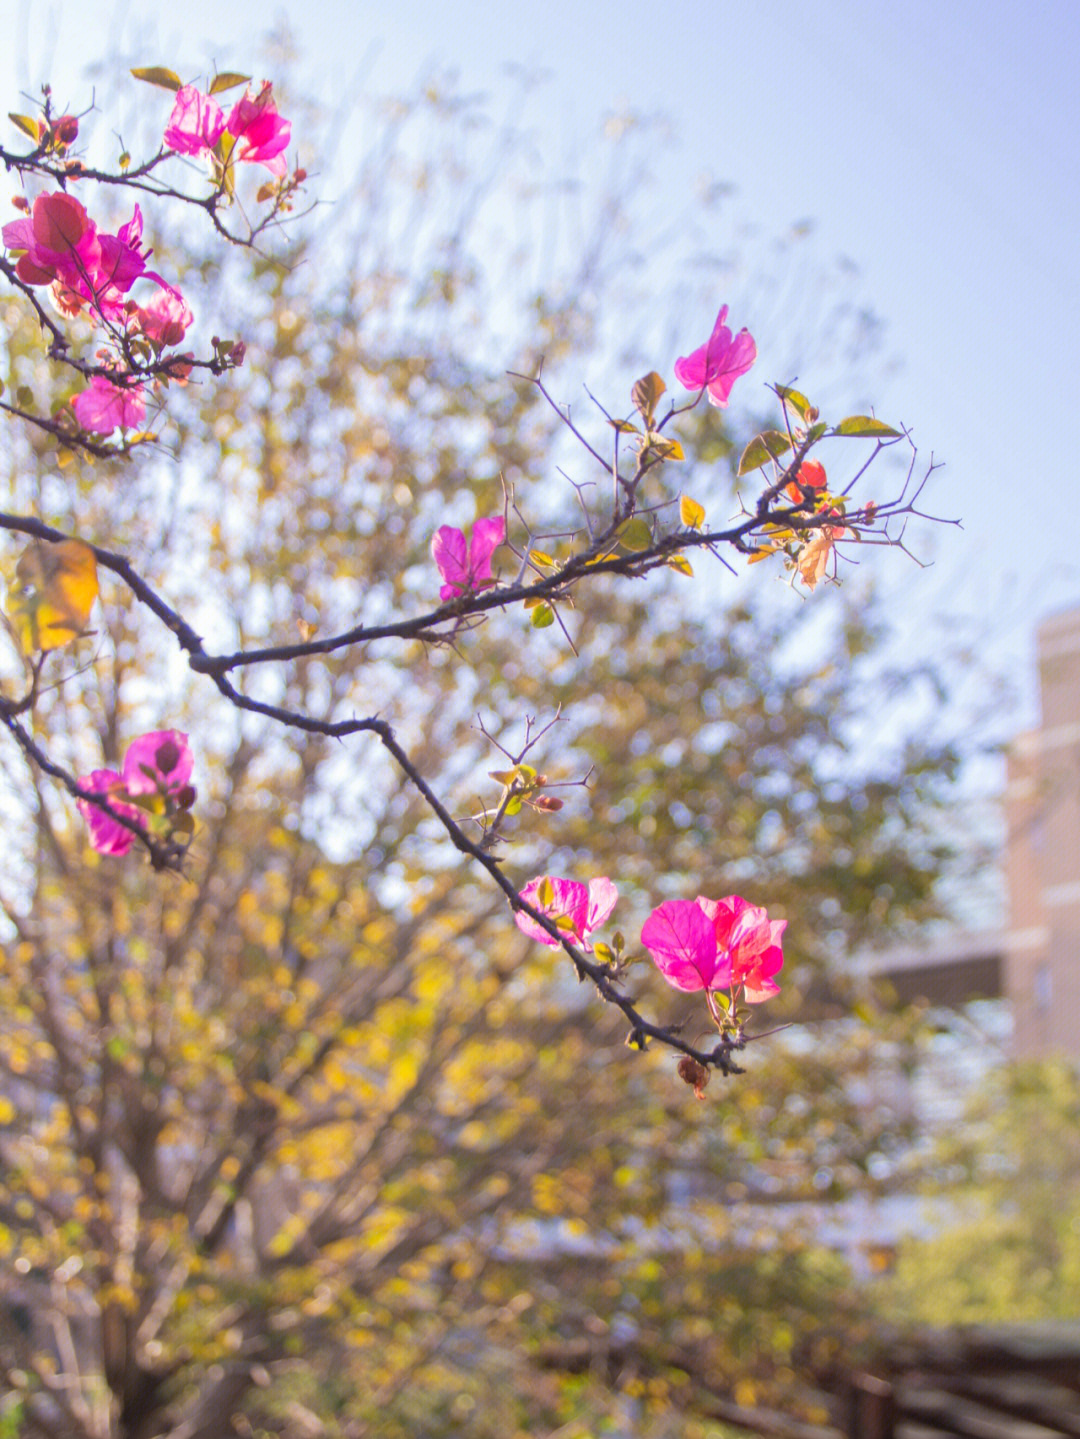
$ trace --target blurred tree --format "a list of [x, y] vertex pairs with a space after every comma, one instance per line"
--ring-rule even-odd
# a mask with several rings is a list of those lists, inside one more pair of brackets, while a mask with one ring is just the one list
[[988, 1323], [1076, 1317], [1080, 1269], [1080, 1084], [1075, 1066], [1061, 1059], [1011, 1065], [1001, 1070], [974, 1102], [965, 1123], [938, 1146], [934, 1179], [926, 1190], [947, 1213], [941, 1233], [928, 1240], [906, 1240], [899, 1248], [895, 1269], [879, 1296], [891, 1320], [935, 1324]]
[[[677, 580], [647, 607], [599, 589], [595, 612], [568, 620], [577, 655], [555, 627], [523, 643], [520, 611], [457, 637], [468, 667], [446, 646], [370, 647], [361, 680], [340, 655], [249, 672], [245, 713], [212, 702], [165, 653], [149, 659], [147, 615], [115, 587], [102, 635], [52, 659], [35, 719], [76, 773], [117, 759], [132, 732], [190, 713], [200, 736], [199, 828], [183, 878], [92, 855], [72, 807], [8, 751], [3, 805], [14, 856], [0, 888], [5, 923], [0, 974], [0, 1240], [5, 1252], [0, 1366], [12, 1432], [77, 1439], [224, 1439], [235, 1434], [513, 1435], [631, 1420], [643, 1434], [694, 1433], [711, 1395], [795, 1395], [801, 1354], [836, 1342], [821, 1309], [855, 1321], [840, 1262], [814, 1245], [810, 1215], [781, 1203], [849, 1192], [899, 1140], [902, 1116], [856, 1104], [855, 1081], [873, 1071], [876, 1036], [757, 1046], [731, 1103], [695, 1106], [688, 1090], [655, 1080], [661, 1056], [629, 1057], [617, 1016], [578, 1005], [563, 963], [510, 927], [502, 898], [482, 890], [441, 838], [418, 792], [362, 749], [272, 728], [259, 707], [277, 704], [325, 718], [378, 707], [465, 815], [492, 800], [500, 757], [474, 722], [510, 744], [525, 702], [544, 723], [587, 674], [594, 700], [548, 732], [542, 763], [561, 781], [598, 766], [594, 787], [566, 789], [558, 854], [625, 875], [628, 936], [645, 916], [645, 861], [672, 889], [753, 890], [792, 923], [788, 1014], [829, 957], [887, 924], [928, 915], [941, 862], [930, 819], [956, 757], [917, 749], [868, 770], [846, 748], [875, 691], [861, 676], [872, 630], [838, 613], [829, 644], [811, 642], [809, 611], [765, 621], [738, 607], [697, 618], [676, 597]], [[248, 343], [249, 365], [211, 393], [189, 386], [175, 464], [55, 470], [43, 438], [16, 431], [6, 458], [12, 505], [80, 533], [106, 534], [218, 648], [343, 629], [433, 593], [432, 530], [491, 511], [496, 484], [546, 481], [557, 433], [533, 386], [511, 384], [469, 345], [492, 297], [470, 226], [485, 192], [415, 159], [392, 122], [349, 208], [287, 268], [269, 258], [202, 264], [184, 283], [205, 314], [229, 312]], [[606, 210], [556, 300], [543, 293], [499, 363], [528, 373], [590, 343], [586, 295], [601, 294], [618, 259]], [[13, 302], [6, 308], [7, 381], [52, 393], [39, 341]], [[503, 861], [521, 879], [558, 866], [533, 816]], [[471, 115], [436, 92], [420, 108], [450, 148]], [[695, 447], [716, 457], [733, 443], [712, 411]], [[458, 193], [451, 225], [431, 196], [435, 183]]]

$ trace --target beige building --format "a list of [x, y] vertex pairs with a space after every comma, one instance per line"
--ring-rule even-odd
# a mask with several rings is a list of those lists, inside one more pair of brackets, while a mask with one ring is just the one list
[[1041, 726], [1017, 738], [1009, 749], [1005, 803], [1007, 834], [1005, 857], [1009, 922], [1004, 944], [1003, 987], [1013, 1014], [1013, 1049], [1018, 1058], [1060, 1052], [1080, 1057], [1080, 609], [1047, 618], [1037, 630], [1037, 654], [1041, 707]]

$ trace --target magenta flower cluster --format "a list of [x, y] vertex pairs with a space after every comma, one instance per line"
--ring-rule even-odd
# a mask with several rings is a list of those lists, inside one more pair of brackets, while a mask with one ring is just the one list
[[[21, 252], [15, 270], [26, 285], [50, 285], [54, 301], [62, 313], [73, 316], [87, 310], [100, 322], [143, 335], [158, 349], [179, 343], [192, 321], [191, 312], [179, 292], [145, 264], [152, 252], [142, 245], [142, 214], [137, 204], [131, 219], [114, 234], [101, 233], [78, 200], [61, 190], [37, 196], [29, 217], [3, 226], [3, 243], [8, 250]], [[145, 396], [141, 385], [118, 385], [101, 375], [92, 377], [89, 387], [73, 396], [72, 406], [81, 427], [106, 436], [119, 426], [130, 427], [141, 423], [145, 415]], [[130, 289], [140, 277], [156, 281], [159, 288], [144, 308], [128, 298]]]
[[133, 741], [126, 752], [120, 773], [109, 769], [95, 771], [78, 779], [77, 786], [82, 793], [105, 797], [112, 813], [85, 799], [78, 800], [77, 805], [88, 825], [92, 847], [102, 854], [123, 855], [129, 851], [135, 839], [134, 831], [116, 820], [118, 815], [146, 829], [146, 811], [128, 800], [137, 796], [157, 796], [173, 800], [188, 788], [193, 767], [193, 758], [186, 734], [172, 730], [147, 733]]
[[291, 137], [291, 123], [278, 113], [270, 82], [265, 82], [255, 97], [247, 90], [226, 117], [212, 96], [202, 93], [193, 85], [183, 86], [178, 92], [164, 135], [165, 147], [182, 154], [196, 155], [212, 151], [225, 133], [234, 141], [233, 155], [238, 161], [262, 164], [276, 176], [284, 176], [287, 168], [284, 154]]
[[[781, 941], [787, 921], [771, 920], [765, 910], [736, 895], [721, 899], [670, 900], [655, 908], [642, 927], [641, 942], [668, 983], [684, 992], [729, 990], [734, 998], [758, 1004], [780, 992], [774, 977], [783, 965]], [[566, 938], [591, 953], [590, 934], [611, 915], [619, 894], [616, 885], [605, 876], [591, 880], [588, 885], [565, 878], [538, 876], [521, 889], [519, 897], [555, 923]], [[560, 942], [531, 916], [518, 911], [514, 917], [519, 930], [552, 948]]]

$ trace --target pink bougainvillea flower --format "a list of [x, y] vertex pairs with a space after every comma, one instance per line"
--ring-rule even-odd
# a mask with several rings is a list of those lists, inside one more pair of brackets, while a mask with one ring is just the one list
[[179, 90], [164, 134], [164, 143], [168, 149], [184, 154], [198, 154], [214, 148], [225, 128], [225, 116], [213, 97], [202, 93], [193, 85], [186, 85]]
[[678, 358], [674, 367], [676, 377], [687, 390], [707, 390], [709, 402], [719, 407], [726, 407], [734, 381], [749, 370], [757, 358], [756, 342], [744, 327], [735, 338], [725, 323], [729, 309], [726, 305], [721, 308], [708, 343], [687, 356]]
[[119, 856], [127, 853], [134, 841], [136, 835], [113, 817], [118, 814], [143, 826], [144, 822], [142, 811], [119, 798], [126, 790], [120, 775], [111, 770], [99, 770], [78, 779], [78, 788], [84, 793], [100, 795], [108, 799], [113, 814], [86, 800], [77, 800], [77, 806], [89, 826], [91, 844], [99, 853]]
[[[610, 916], [618, 897], [617, 886], [607, 877], [595, 878], [586, 885], [569, 879], [541, 876], [530, 881], [520, 893], [523, 899], [555, 921], [570, 921], [566, 926], [567, 937], [578, 942], [585, 951], [592, 952], [588, 936]], [[558, 941], [529, 916], [518, 911], [514, 917], [517, 925], [527, 936], [551, 947], [557, 947]], [[546, 879], [551, 886], [552, 896], [547, 904], [540, 903], [539, 892]]]
[[495, 549], [505, 541], [506, 528], [504, 516], [496, 516], [477, 520], [473, 527], [471, 539], [467, 544], [463, 531], [450, 526], [441, 526], [432, 540], [431, 551], [444, 583], [440, 590], [440, 600], [448, 600], [494, 583], [491, 566], [491, 559]]
[[168, 288], [162, 276], [146, 269], [146, 261], [153, 251], [142, 246], [142, 217], [140, 207], [136, 204], [132, 218], [114, 235], [100, 234], [100, 259], [96, 269], [86, 276], [89, 287], [87, 297], [105, 317], [112, 319], [122, 316], [124, 298], [134, 282], [141, 277], [156, 280], [159, 285]]
[[163, 286], [144, 308], [129, 300], [127, 308], [129, 332], [140, 333], [157, 346], [163, 348], [179, 344], [193, 321], [192, 312], [179, 292], [167, 286]]
[[646, 921], [641, 933], [641, 940], [668, 983], [683, 991], [708, 990], [727, 987], [731, 981], [731, 967], [727, 956], [718, 952], [715, 923], [697, 901], [669, 900], [657, 907]]
[[193, 758], [186, 733], [169, 730], [148, 733], [134, 740], [126, 752], [121, 773], [111, 770], [99, 770], [78, 779], [77, 786], [82, 793], [100, 795], [108, 799], [113, 815], [87, 800], [78, 799], [77, 804], [90, 829], [91, 844], [99, 853], [117, 855], [126, 854], [135, 840], [135, 834], [115, 819], [117, 814], [146, 828], [146, 813], [140, 808], [125, 801], [134, 796], [157, 795], [175, 797], [188, 787], [193, 767]]
[[133, 428], [143, 421], [146, 409], [143, 388], [139, 386], [128, 388], [117, 386], [102, 375], [92, 377], [89, 387], [74, 396], [72, 406], [80, 425], [86, 430], [96, 434], [109, 435], [118, 427]]
[[44, 285], [59, 281], [66, 286], [77, 288], [87, 273], [96, 270], [100, 262], [100, 248], [96, 228], [81, 203], [72, 196], [57, 191], [40, 195], [35, 199], [30, 217], [3, 225], [2, 236], [6, 249], [24, 251], [15, 267], [19, 279], [29, 285]]
[[699, 897], [694, 901], [669, 900], [652, 912], [642, 929], [641, 940], [669, 984], [684, 991], [740, 988], [746, 1001], [757, 1004], [780, 991], [772, 977], [783, 965], [780, 940], [787, 921], [770, 921], [765, 910], [754, 906], [737, 895], [718, 900]]
[[129, 795], [160, 794], [175, 795], [188, 785], [193, 767], [193, 757], [187, 734], [172, 730], [147, 733], [133, 741], [126, 753], [122, 769], [122, 779]]
[[287, 167], [284, 153], [291, 136], [291, 122], [280, 116], [272, 96], [272, 83], [264, 82], [258, 94], [252, 97], [247, 90], [231, 111], [225, 125], [226, 130], [235, 137], [237, 144], [236, 157], [239, 161], [264, 164], [274, 175], [284, 176]]
[[783, 966], [781, 938], [788, 922], [770, 920], [765, 909], [755, 906], [737, 895], [715, 901], [699, 897], [697, 903], [714, 922], [718, 951], [726, 955], [730, 965], [732, 986], [742, 986], [743, 997], [750, 1003], [758, 1003], [778, 993], [780, 989], [771, 977]]
[[3, 238], [6, 248], [24, 251], [15, 269], [20, 279], [31, 285], [52, 284], [62, 313], [75, 314], [87, 302], [106, 319], [116, 319], [122, 312], [123, 298], [135, 280], [144, 275], [165, 284], [161, 277], [145, 268], [150, 251], [142, 247], [142, 216], [137, 204], [132, 217], [116, 234], [100, 234], [78, 201], [62, 192], [53, 192], [36, 198], [31, 218], [13, 222], [3, 227]]

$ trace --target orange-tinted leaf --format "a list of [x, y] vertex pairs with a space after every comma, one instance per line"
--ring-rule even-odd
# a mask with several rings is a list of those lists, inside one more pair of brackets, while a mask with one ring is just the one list
[[24, 652], [47, 652], [69, 643], [85, 632], [92, 606], [99, 593], [95, 555], [89, 546], [78, 540], [67, 540], [55, 544], [34, 540], [25, 550], [16, 565], [15, 582], [9, 589], [7, 612]]
[[667, 460], [680, 461], [684, 459], [684, 453], [680, 443], [676, 440], [668, 438], [658, 432], [650, 432], [647, 437], [646, 442], [651, 451], [660, 459]]
[[666, 384], [657, 372], [653, 371], [636, 381], [631, 390], [632, 403], [641, 414], [647, 425], [651, 427], [651, 421], [660, 398], [666, 390]]

